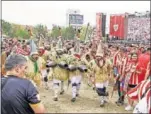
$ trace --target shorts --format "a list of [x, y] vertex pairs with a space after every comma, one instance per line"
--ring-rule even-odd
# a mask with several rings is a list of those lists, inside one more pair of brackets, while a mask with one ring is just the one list
[[128, 87], [130, 88], [134, 88], [138, 85], [129, 84], [128, 83]]

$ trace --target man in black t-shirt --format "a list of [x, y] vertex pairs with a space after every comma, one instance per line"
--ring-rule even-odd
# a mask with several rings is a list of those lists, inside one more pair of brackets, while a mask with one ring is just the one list
[[39, 92], [38, 92], [34, 83], [28, 80], [23, 78], [24, 77], [27, 66], [27, 61], [25, 57], [21, 55], [14, 54], [7, 57], [5, 65], [6, 72], [6, 76], [4, 77], [2, 77], [2, 95], [1, 99], [2, 105], [2, 114], [24, 114], [45, 113], [45, 109], [40, 99]]

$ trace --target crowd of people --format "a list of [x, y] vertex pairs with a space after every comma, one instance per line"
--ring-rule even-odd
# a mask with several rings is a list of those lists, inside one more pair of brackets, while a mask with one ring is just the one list
[[133, 40], [142, 40], [149, 41], [150, 39], [150, 18], [148, 17], [130, 17], [132, 18], [128, 18], [128, 31], [127, 38]]
[[72, 89], [72, 97], [71, 102], [75, 102], [78, 100], [76, 99], [80, 94], [80, 88], [83, 78], [86, 78], [88, 83], [96, 92], [100, 98], [100, 106], [103, 108], [108, 101], [107, 97], [112, 94], [108, 90], [108, 86], [112, 78], [115, 82], [114, 87], [117, 88], [118, 93], [118, 97], [115, 103], [119, 106], [124, 106], [125, 102], [124, 103], [125, 99], [128, 99], [128, 104], [125, 110], [133, 110], [134, 106], [134, 102], [138, 102], [142, 100], [142, 96], [146, 98], [147, 108], [147, 112], [151, 114], [150, 104], [149, 100], [151, 95], [150, 94], [151, 90], [149, 85], [151, 75], [150, 68], [150, 53], [151, 49], [150, 46], [129, 44], [130, 45], [104, 43], [100, 40], [94, 37], [90, 42], [86, 43], [82, 42], [79, 40], [63, 40], [60, 36], [57, 41], [45, 42], [41, 37], [37, 43], [32, 39], [20, 41], [13, 38], [11, 39], [7, 39], [2, 42], [2, 49], [1, 62], [2, 69], [1, 73], [2, 79], [2, 112], [7, 114], [8, 113], [15, 114], [30, 113], [28, 114], [37, 113], [45, 113], [45, 109], [41, 102], [39, 93], [37, 88], [41, 87], [44, 83], [45, 88], [49, 90], [49, 82], [51, 79], [53, 83], [54, 101], [59, 101], [58, 95], [64, 93], [64, 82], [68, 81], [68, 87], [71, 83]]

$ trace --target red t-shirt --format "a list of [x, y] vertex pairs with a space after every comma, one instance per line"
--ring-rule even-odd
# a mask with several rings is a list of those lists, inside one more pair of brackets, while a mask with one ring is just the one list
[[147, 66], [150, 60], [150, 55], [146, 53], [145, 54], [141, 54], [138, 59], [138, 68], [141, 72], [138, 77], [139, 77], [139, 81], [138, 79], [139, 83], [144, 80], [146, 72]]

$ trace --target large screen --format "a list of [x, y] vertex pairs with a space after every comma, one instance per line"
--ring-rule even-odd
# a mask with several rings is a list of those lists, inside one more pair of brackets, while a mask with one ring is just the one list
[[83, 24], [83, 15], [77, 14], [69, 14], [69, 24]]

